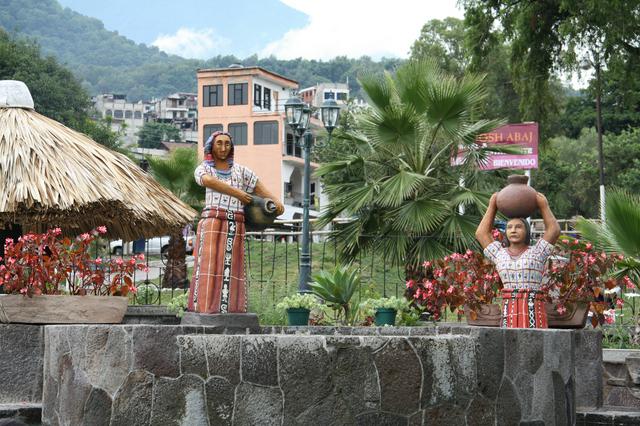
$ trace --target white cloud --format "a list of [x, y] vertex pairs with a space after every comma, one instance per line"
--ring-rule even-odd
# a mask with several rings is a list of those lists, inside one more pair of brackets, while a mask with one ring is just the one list
[[290, 59], [300, 57], [311, 59], [329, 59], [342, 55], [350, 57], [358, 57], [365, 55], [378, 59], [383, 56], [390, 57], [407, 57], [412, 43], [418, 38], [422, 26], [431, 19], [442, 19], [449, 16], [463, 18], [463, 11], [456, 8], [456, 0], [395, 0], [391, 1], [371, 0], [279, 0], [284, 4], [307, 15], [309, 19], [306, 27], [290, 30], [280, 39], [270, 43], [260, 52], [261, 56], [273, 55], [282, 59]]
[[216, 35], [213, 29], [203, 29], [199, 30], [184, 27], [179, 29], [174, 35], [162, 34], [158, 36], [152, 45], [167, 53], [174, 54], [187, 58], [207, 59], [220, 53], [221, 49], [228, 47], [230, 44], [230, 40], [221, 36]]

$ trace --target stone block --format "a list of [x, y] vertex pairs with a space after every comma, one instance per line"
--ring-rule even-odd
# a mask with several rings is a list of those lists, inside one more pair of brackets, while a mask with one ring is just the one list
[[499, 390], [500, 383], [504, 370], [505, 354], [504, 329], [498, 328], [478, 327], [473, 330], [471, 334], [476, 340], [476, 365], [478, 390], [484, 396], [490, 400], [495, 400]]
[[245, 334], [249, 330], [253, 333], [258, 333], [260, 328], [257, 314], [251, 313], [238, 313], [216, 314], [206, 314], [190, 312], [185, 312], [181, 320], [181, 325], [194, 325], [211, 327], [222, 332], [241, 333]]
[[174, 327], [160, 326], [141, 325], [137, 326], [127, 326], [132, 327], [133, 357], [132, 369], [141, 369], [157, 376], [170, 377], [176, 377], [180, 375], [179, 351], [177, 343], [177, 336], [183, 334], [182, 328], [178, 326]]
[[335, 391], [326, 397], [310, 407], [302, 413], [296, 419], [296, 424], [303, 425], [325, 426], [336, 425], [351, 425], [355, 423], [355, 417], [348, 402], [344, 398], [345, 395], [339, 391]]
[[150, 420], [152, 403], [153, 389], [153, 375], [143, 370], [137, 370], [130, 373], [121, 387], [116, 394], [112, 406], [111, 426], [145, 425], [149, 424]]
[[[248, 383], [242, 383], [236, 387], [233, 417], [235, 424], [242, 425], [251, 425], [278, 426], [282, 424], [283, 410], [283, 395], [279, 388], [258, 386]], [[318, 417], [313, 420], [318, 420]]]
[[179, 426], [183, 425], [198, 426], [208, 426], [207, 413], [207, 406], [204, 391], [204, 382], [202, 378], [198, 376], [190, 374], [185, 374], [176, 379], [160, 377], [156, 379], [153, 388], [153, 400], [150, 424], [153, 425]]
[[84, 406], [83, 425], [100, 426], [109, 426], [112, 412], [112, 400], [110, 395], [105, 390], [98, 388], [93, 388], [90, 393], [88, 398]]
[[369, 426], [373, 425], [382, 426], [408, 426], [408, 421], [407, 417], [402, 416], [395, 414], [383, 412], [368, 412], [360, 415], [356, 417], [355, 425], [360, 426]]
[[467, 410], [466, 416], [467, 424], [469, 426], [494, 426], [496, 416], [495, 409], [495, 403], [482, 396], [481, 394], [478, 394], [471, 402]]
[[207, 361], [205, 347], [205, 340], [198, 336], [183, 336], [177, 336], [177, 344], [179, 349], [180, 369], [180, 374], [193, 374], [198, 375], [204, 379], [208, 377]]
[[636, 398], [629, 388], [625, 387], [613, 387], [609, 389], [605, 403], [606, 406], [612, 406], [633, 408], [639, 410], [640, 410], [640, 398]]
[[424, 417], [426, 424], [436, 426], [463, 425], [465, 424], [465, 412], [464, 408], [450, 403], [444, 403], [426, 408], [424, 411]]
[[332, 389], [331, 376], [331, 364], [329, 356], [324, 347], [324, 338], [320, 336], [296, 336], [286, 335], [278, 338], [278, 358], [280, 382], [280, 386], [284, 394], [284, 424], [293, 424], [296, 418], [310, 406], [325, 398], [330, 394]]
[[44, 332], [42, 326], [17, 324], [0, 324], [0, 373], [0, 404], [20, 401], [31, 402], [40, 402], [42, 398], [44, 347]]
[[[86, 328], [85, 341], [83, 347], [85, 356], [83, 368], [92, 386], [104, 389], [113, 397], [128, 375], [132, 360], [132, 345], [131, 336], [122, 326], [91, 326]], [[81, 365], [77, 357], [82, 357], [82, 353], [74, 357], [74, 363]], [[74, 334], [70, 329], [70, 333]]]
[[575, 398], [579, 406], [584, 407], [601, 407], [603, 403], [603, 380], [602, 367], [603, 363], [602, 338], [602, 332], [599, 330], [584, 330], [573, 331], [574, 349], [574, 368]]
[[627, 369], [628, 374], [632, 383], [635, 385], [640, 385], [640, 353], [636, 353], [626, 357], [625, 362]]
[[[335, 348], [332, 352], [332, 379], [334, 386], [332, 393], [341, 396], [340, 403], [345, 402], [348, 409], [349, 415], [356, 415], [374, 409], [380, 409], [380, 387], [372, 353], [369, 347], [352, 346]], [[327, 403], [321, 406], [326, 407]]]
[[422, 370], [422, 387], [420, 407], [425, 408], [442, 404], [445, 402], [452, 402], [454, 398], [455, 377], [451, 362], [449, 340], [451, 336], [439, 336], [430, 338], [421, 338], [413, 337], [409, 339], [420, 359]]
[[275, 336], [244, 336], [241, 345], [241, 357], [242, 363], [241, 368], [242, 376], [241, 381], [266, 386], [278, 386], [277, 367], [277, 340]]
[[214, 338], [202, 336], [193, 336], [192, 339], [205, 339], [205, 351], [207, 359], [208, 373], [209, 376], [217, 376], [224, 377], [234, 386], [240, 382], [240, 367], [241, 345], [241, 340], [244, 336], [232, 335], [219, 335]]
[[497, 426], [509, 426], [519, 424], [521, 417], [521, 412], [520, 401], [515, 387], [509, 378], [505, 376], [502, 381], [500, 387], [497, 397], [496, 406]]
[[205, 385], [205, 391], [207, 399], [207, 409], [209, 421], [211, 426], [226, 426], [231, 425], [234, 407], [234, 386], [226, 379], [222, 377], [214, 377], [208, 379]]
[[420, 406], [421, 383], [423, 374], [420, 359], [406, 338], [390, 337], [389, 342], [385, 347], [374, 355], [374, 359], [380, 385], [381, 407], [382, 411], [403, 415], [409, 415], [419, 410]]
[[545, 333], [555, 333], [555, 331], [545, 330], [511, 329], [505, 329], [504, 345], [505, 357], [505, 374], [513, 380], [518, 375], [522, 372], [526, 371], [531, 374], [535, 374], [542, 365], [544, 358], [543, 346]]

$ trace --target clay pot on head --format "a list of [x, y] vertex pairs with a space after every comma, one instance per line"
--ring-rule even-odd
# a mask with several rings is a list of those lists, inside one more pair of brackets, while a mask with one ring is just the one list
[[537, 192], [531, 187], [527, 185], [528, 181], [528, 176], [524, 175], [510, 175], [507, 180], [508, 185], [498, 193], [496, 201], [498, 210], [503, 214], [509, 218], [514, 218], [518, 217], [523, 218], [529, 217], [537, 208]]

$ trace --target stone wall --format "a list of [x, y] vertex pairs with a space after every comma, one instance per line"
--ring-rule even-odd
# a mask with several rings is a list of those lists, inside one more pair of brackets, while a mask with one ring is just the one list
[[335, 328], [307, 327], [264, 328], [261, 334], [224, 335], [207, 333], [207, 327], [121, 325], [117, 326], [47, 326], [45, 334], [43, 424], [139, 425], [314, 424], [396, 424], [409, 425], [432, 424], [460, 425], [505, 424], [571, 424], [575, 422], [576, 394], [597, 405], [595, 394], [603, 388], [584, 388], [583, 374], [599, 376], [592, 368], [601, 364], [600, 333], [591, 331], [533, 330], [510, 330], [456, 326], [397, 328]]
[[33, 403], [38, 403], [42, 401], [44, 337], [44, 331], [42, 326], [15, 324], [0, 324], [0, 404]]
[[625, 350], [605, 349], [603, 363], [603, 376], [604, 386], [603, 391], [604, 404], [608, 406], [621, 407], [627, 407], [635, 410], [640, 411], [640, 350]]

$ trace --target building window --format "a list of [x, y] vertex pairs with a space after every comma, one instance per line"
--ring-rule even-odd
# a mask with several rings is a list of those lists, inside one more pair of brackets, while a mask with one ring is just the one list
[[342, 92], [338, 92], [340, 93], [337, 93], [337, 100], [344, 101], [348, 100], [347, 99], [347, 93]]
[[228, 84], [228, 105], [248, 105], [248, 93], [247, 95], [248, 87], [248, 83], [239, 83], [235, 84]]
[[254, 145], [261, 145], [278, 144], [278, 121], [259, 121], [254, 123]]
[[254, 84], [254, 105], [260, 107], [261, 107], [262, 103], [262, 86], [257, 84]]
[[123, 111], [121, 110], [115, 110], [114, 113], [114, 118], [118, 119], [122, 119], [123, 117]]
[[247, 145], [247, 128], [248, 128], [246, 123], [230, 123], [228, 126], [228, 130], [232, 137], [234, 145]]
[[294, 137], [291, 133], [287, 133], [286, 136], [286, 155], [302, 158], [302, 148], [297, 143], [296, 145]]
[[218, 106], [223, 106], [223, 93], [222, 84], [216, 85], [209, 85], [203, 86], [203, 107]]
[[141, 111], [135, 111], [134, 114], [134, 119], [140, 119], [142, 118], [142, 114]]
[[335, 99], [335, 95], [334, 92], [330, 91], [328, 92], [324, 92], [324, 99], [326, 100], [331, 99]]
[[110, 117], [113, 116], [113, 113], [111, 109], [107, 109], [105, 113], [105, 115]]
[[133, 115], [132, 111], [128, 110], [126, 110], [125, 113], [125, 119], [131, 119]]
[[263, 105], [265, 109], [271, 109], [271, 89], [265, 87], [264, 90], [264, 105]]
[[204, 128], [204, 135], [203, 141], [206, 142], [207, 140], [211, 135], [213, 133], [217, 131], [222, 131], [223, 129], [223, 125], [221, 124], [214, 124], [210, 125], [205, 125]]

